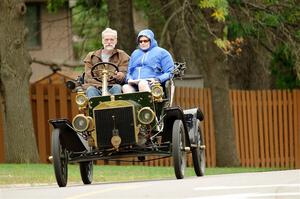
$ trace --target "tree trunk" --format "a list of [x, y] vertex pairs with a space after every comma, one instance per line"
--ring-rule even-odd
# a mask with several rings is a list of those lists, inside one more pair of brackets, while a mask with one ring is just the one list
[[[211, 88], [212, 93], [212, 97], [213, 119], [215, 129], [216, 145], [217, 166], [223, 167], [234, 166], [239, 166], [240, 164], [238, 156], [235, 138], [235, 133], [233, 123], [233, 117], [232, 112], [230, 106], [229, 96], [230, 74], [230, 67], [226, 58], [224, 54], [214, 43], [214, 36], [208, 36], [207, 41], [207, 45], [203, 47], [206, 49], [205, 60], [204, 81], [207, 87]], [[213, 21], [210, 21], [211, 30], [214, 30], [214, 34], [221, 35], [221, 31], [223, 30], [222, 25], [219, 24]], [[207, 16], [209, 19], [210, 15]]]
[[110, 27], [117, 30], [118, 32], [118, 48], [122, 49], [123, 50], [130, 55], [132, 52], [136, 47], [136, 42], [135, 37], [136, 39], [133, 22], [132, 4], [132, 0], [109, 0], [107, 1], [108, 7], [108, 13], [109, 23]]
[[206, 79], [210, 79], [210, 81], [205, 81], [208, 85], [212, 92], [212, 98], [213, 118], [215, 130], [216, 146], [217, 166], [239, 166], [239, 162], [236, 145], [235, 137], [235, 133], [233, 125], [233, 117], [232, 112], [230, 107], [229, 96], [229, 70], [226, 69], [225, 57], [222, 53], [216, 46], [210, 45], [208, 48], [208, 54], [211, 55], [207, 57], [207, 68]]
[[2, 0], [0, 3], [0, 11], [1, 15], [0, 22], [0, 43], [0, 93], [2, 101], [1, 105], [3, 120], [4, 139], [5, 147], [5, 162], [12, 163], [23, 163], [38, 162], [39, 159], [34, 131], [32, 117], [31, 107], [29, 99], [29, 79], [31, 75], [30, 58], [29, 54], [25, 48], [25, 38], [24, 15], [26, 11], [26, 7], [23, 1], [17, 0]]

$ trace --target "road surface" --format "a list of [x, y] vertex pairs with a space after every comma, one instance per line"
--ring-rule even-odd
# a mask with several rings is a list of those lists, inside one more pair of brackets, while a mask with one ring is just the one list
[[201, 199], [287, 199], [300, 199], [300, 170], [286, 170], [284, 171], [261, 172], [253, 173], [243, 173], [235, 174], [215, 175], [200, 177], [191, 177], [180, 180], [172, 179], [164, 180], [146, 181], [119, 183], [95, 183], [91, 185], [73, 184], [69, 184], [64, 188], [60, 188], [56, 185], [46, 185], [34, 186], [24, 185], [4, 186], [0, 187], [0, 199], [23, 198], [75, 199], [92, 198], [132, 198], [164, 198]]

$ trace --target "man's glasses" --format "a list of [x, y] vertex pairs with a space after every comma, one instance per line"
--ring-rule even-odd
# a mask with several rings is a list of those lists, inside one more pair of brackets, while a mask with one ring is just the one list
[[139, 43], [148, 43], [150, 41], [148, 40], [139, 40]]

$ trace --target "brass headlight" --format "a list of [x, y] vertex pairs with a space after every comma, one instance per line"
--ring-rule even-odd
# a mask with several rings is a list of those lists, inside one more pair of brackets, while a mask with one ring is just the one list
[[155, 117], [155, 113], [153, 111], [150, 107], [146, 107], [142, 108], [142, 109], [138, 111], [138, 120], [143, 124], [149, 124], [153, 121]]
[[161, 99], [163, 96], [163, 88], [159, 85], [153, 85], [151, 88], [151, 92], [154, 98], [157, 99]]
[[78, 95], [77, 93], [75, 100], [77, 105], [81, 107], [83, 107], [87, 105], [88, 101], [88, 99], [84, 93], [79, 93]]
[[89, 128], [90, 124], [90, 120], [91, 121], [89, 118], [82, 114], [80, 114], [76, 115], [73, 119], [72, 124], [75, 130], [81, 132], [85, 131]]

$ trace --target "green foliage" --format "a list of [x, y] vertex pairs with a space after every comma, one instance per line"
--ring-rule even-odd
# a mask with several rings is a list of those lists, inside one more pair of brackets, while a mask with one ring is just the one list
[[75, 57], [79, 59], [83, 59], [86, 54], [90, 51], [101, 48], [102, 45], [101, 40], [101, 34], [102, 30], [106, 27], [108, 23], [107, 10], [107, 5], [102, 1], [94, 1], [78, 0], [75, 6], [72, 11], [73, 15], [72, 21], [73, 33], [76, 40], [74, 40], [74, 47]]
[[60, 7], [64, 6], [67, 2], [67, 0], [48, 0], [47, 9], [51, 12], [56, 12]]
[[211, 16], [216, 19], [216, 20], [220, 22], [224, 22], [226, 17], [228, 14], [228, 1], [226, 0], [200, 0], [199, 4], [200, 8], [206, 9], [209, 8], [213, 10], [213, 12]]
[[295, 70], [296, 61], [296, 57], [295, 56], [291, 50], [290, 46], [288, 44], [284, 44], [279, 46], [273, 54], [272, 56], [273, 56], [271, 64], [271, 70], [272, 74], [275, 78], [277, 87], [283, 89], [287, 88], [291, 89], [296, 88], [300, 88], [300, 80], [298, 79], [297, 78]]
[[256, 13], [256, 18], [258, 21], [262, 23], [262, 25], [268, 26], [271, 27], [277, 27], [279, 26], [281, 22], [280, 19], [280, 15], [276, 14], [272, 14], [261, 11], [260, 11]]
[[133, 0], [133, 5], [135, 9], [139, 11], [143, 11], [144, 12], [144, 16], [146, 20], [147, 19], [151, 9], [151, 5], [149, 1], [150, 0]]

